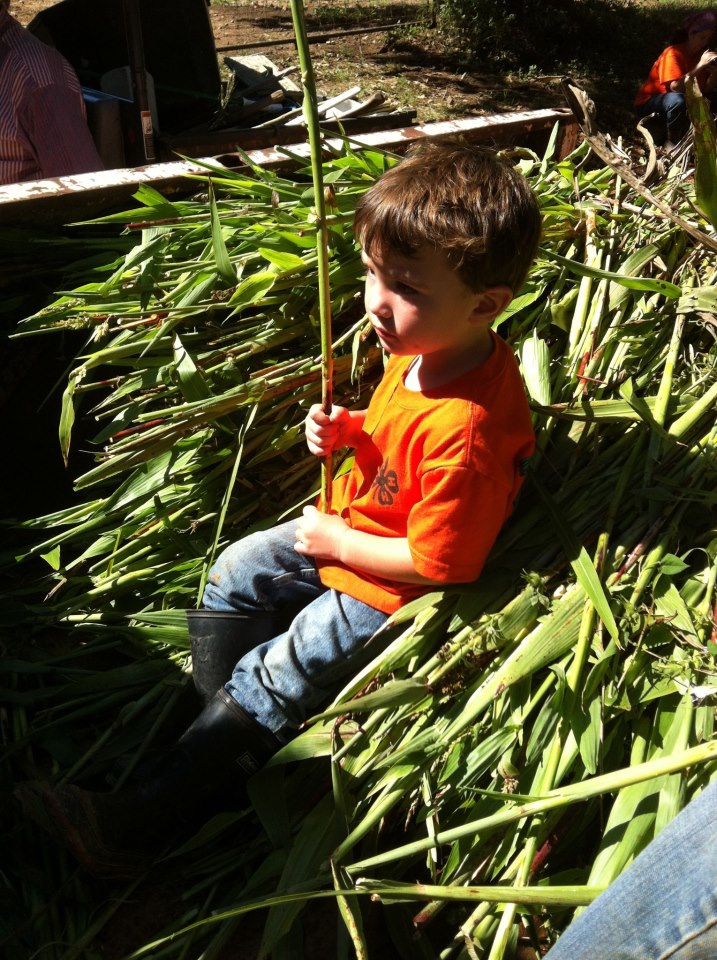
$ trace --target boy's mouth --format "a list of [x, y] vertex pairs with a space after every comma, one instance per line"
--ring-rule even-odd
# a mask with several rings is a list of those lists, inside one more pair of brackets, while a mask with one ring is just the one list
[[379, 338], [381, 340], [385, 342], [395, 341], [396, 338], [394, 334], [384, 330], [381, 328], [374, 325], [374, 331]]

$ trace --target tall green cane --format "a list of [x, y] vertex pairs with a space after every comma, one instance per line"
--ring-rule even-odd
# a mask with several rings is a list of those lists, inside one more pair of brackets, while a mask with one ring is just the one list
[[[318, 274], [321, 341], [322, 407], [325, 414], [330, 414], [332, 406], [333, 359], [332, 355], [331, 304], [329, 284], [328, 232], [322, 170], [321, 144], [316, 89], [305, 21], [303, 0], [290, 0], [293, 23], [301, 73], [303, 93], [303, 112], [308, 131], [316, 216], [316, 243], [318, 258]], [[324, 512], [329, 512], [331, 508], [332, 486], [332, 463], [330, 454], [323, 459], [321, 474], [322, 500]]]

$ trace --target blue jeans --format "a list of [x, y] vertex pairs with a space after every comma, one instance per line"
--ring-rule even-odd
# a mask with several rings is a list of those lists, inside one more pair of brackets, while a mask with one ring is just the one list
[[371, 637], [386, 621], [387, 615], [349, 596], [326, 588], [321, 582], [314, 562], [294, 551], [296, 520], [268, 530], [252, 534], [225, 549], [210, 571], [203, 599], [204, 608], [246, 614], [254, 612], [297, 611], [287, 630], [254, 648], [239, 661], [225, 689], [248, 713], [283, 742], [288, 740], [305, 719], [326, 703], [353, 674], [377, 653], [375, 646], [369, 644]]
[[658, 114], [667, 125], [667, 138], [675, 143], [681, 139], [687, 131], [689, 124], [685, 97], [684, 93], [672, 92], [654, 95], [645, 103], [636, 108], [637, 115], [641, 118], [653, 113]]
[[717, 957], [717, 781], [713, 781], [700, 795], [687, 805], [614, 882], [570, 925], [546, 956], [551, 960], [706, 960]]

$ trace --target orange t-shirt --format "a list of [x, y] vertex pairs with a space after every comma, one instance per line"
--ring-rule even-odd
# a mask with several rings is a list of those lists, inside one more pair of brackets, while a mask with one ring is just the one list
[[[516, 360], [507, 344], [494, 334], [494, 351], [484, 363], [442, 387], [423, 392], [410, 391], [403, 382], [414, 357], [392, 357], [370, 403], [350, 473], [334, 482], [333, 508], [352, 528], [383, 537], [407, 538], [416, 571], [422, 575], [441, 582], [470, 582], [477, 578], [509, 512], [522, 481], [524, 463], [533, 451], [534, 440], [528, 404]], [[423, 585], [402, 583], [374, 576], [331, 560], [318, 560], [322, 583], [389, 614], [432, 588]]]
[[668, 47], [663, 51], [653, 65], [647, 79], [638, 92], [634, 102], [635, 107], [645, 103], [653, 96], [667, 93], [667, 83], [679, 79], [694, 68], [700, 60], [701, 54], [689, 54], [685, 44], [677, 44]]

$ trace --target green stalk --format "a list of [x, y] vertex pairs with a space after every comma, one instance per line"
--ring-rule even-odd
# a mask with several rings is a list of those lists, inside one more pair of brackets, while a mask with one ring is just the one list
[[356, 893], [368, 892], [376, 900], [385, 897], [387, 902], [406, 900], [471, 901], [476, 900], [497, 903], [508, 903], [534, 906], [547, 905], [588, 905], [603, 891], [604, 886], [557, 886], [543, 885], [533, 886], [469, 885], [461, 886], [401, 883], [360, 878], [356, 883]]
[[[653, 413], [653, 417], [660, 427], [664, 427], [671, 397], [676, 364], [685, 326], [684, 317], [678, 316], [675, 322], [659, 388]], [[643, 486], [650, 487], [654, 471], [661, 450], [664, 446], [664, 441], [656, 431], [651, 434], [648, 453], [645, 463]]]
[[[303, 93], [303, 107], [311, 155], [311, 164], [316, 216], [316, 246], [318, 258], [318, 273], [321, 349], [322, 407], [325, 414], [330, 414], [333, 403], [333, 374], [330, 288], [329, 283], [328, 230], [322, 170], [322, 156], [316, 88], [305, 21], [303, 0], [291, 0], [291, 9], [301, 73]], [[332, 494], [332, 461], [330, 455], [323, 459], [321, 475], [323, 509], [330, 513]]]
[[352, 863], [345, 868], [349, 874], [358, 874], [368, 869], [394, 861], [412, 858], [416, 855], [463, 838], [487, 833], [531, 816], [538, 816], [554, 810], [622, 789], [627, 786], [685, 770], [697, 764], [708, 763], [717, 759], [717, 741], [711, 741], [672, 755], [625, 768], [552, 790], [544, 798], [520, 803], [491, 815], [440, 832], [432, 837], [399, 846], [383, 853]]
[[699, 421], [701, 417], [707, 413], [712, 413], [717, 402], [717, 381], [690, 407], [688, 411], [672, 423], [668, 431], [671, 437], [681, 440]]
[[[578, 296], [569, 332], [569, 338], [567, 352], [567, 360], [575, 369], [579, 365], [580, 359], [578, 348], [585, 334], [585, 326], [593, 300], [592, 296], [593, 278], [588, 275], [581, 277]], [[592, 268], [599, 268], [601, 264], [601, 255], [593, 239], [595, 227], [594, 217], [587, 213], [585, 219], [585, 229], [586, 233], [585, 246], [585, 263]]]
[[[591, 599], [586, 599], [575, 654], [567, 674], [567, 686], [577, 700], [584, 669], [597, 623], [597, 610]], [[618, 509], [630, 478], [635, 460], [642, 448], [638, 441], [621, 474], [608, 514], [607, 529], [600, 535], [593, 563], [598, 576], [602, 575], [610, 535]], [[559, 766], [564, 754], [566, 740], [570, 731], [568, 721], [563, 717], [549, 750], [547, 760], [540, 779], [539, 792], [545, 793], [553, 788], [557, 780]], [[542, 821], [537, 817], [531, 826], [530, 833], [523, 851], [516, 881], [518, 887], [527, 885], [542, 829]], [[503, 957], [508, 944], [517, 911], [517, 902], [506, 907], [502, 914], [488, 960], [499, 960]]]

